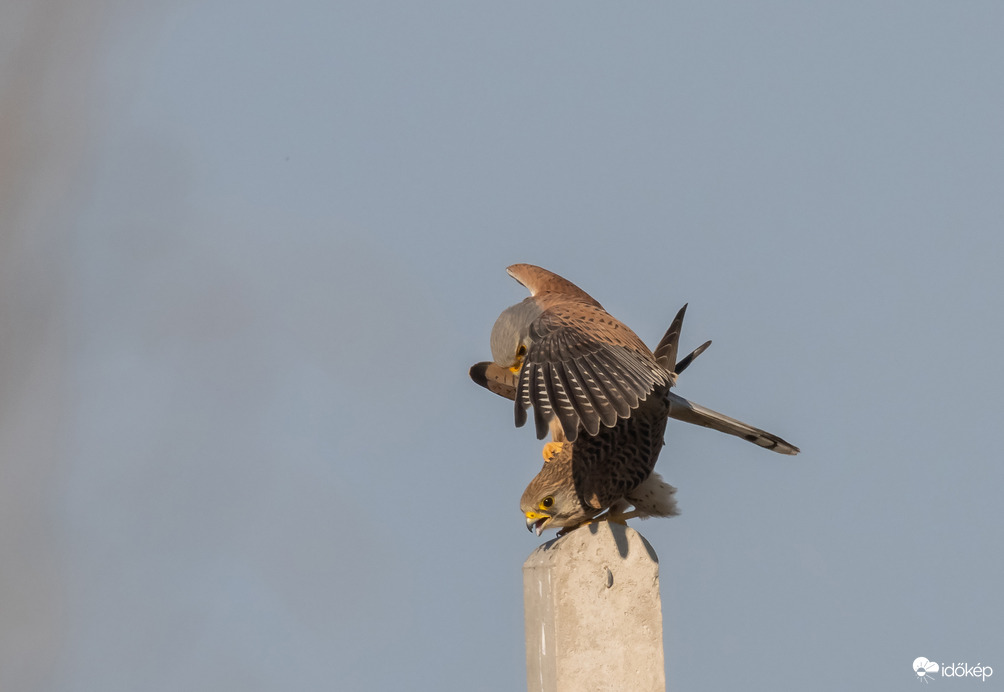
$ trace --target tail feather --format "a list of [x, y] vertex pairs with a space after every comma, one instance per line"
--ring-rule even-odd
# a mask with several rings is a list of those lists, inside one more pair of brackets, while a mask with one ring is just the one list
[[679, 341], [682, 330], [682, 325], [688, 305], [686, 303], [678, 312], [671, 324], [657, 346], [653, 353], [658, 364], [677, 375], [687, 368], [695, 358], [710, 346], [711, 341], [707, 341], [681, 360], [677, 361]]
[[692, 363], [694, 359], [706, 350], [711, 344], [711, 340], [708, 340], [677, 363], [674, 371], [677, 375], [681, 373]]
[[668, 329], [659, 343], [653, 353], [658, 363], [667, 370], [674, 372], [678, 350], [679, 339], [682, 329], [682, 324], [687, 308], [686, 303], [678, 312]]
[[783, 454], [794, 455], [799, 453], [800, 449], [777, 436], [692, 402], [669, 391], [668, 395], [670, 402], [669, 417], [674, 419], [709, 428], [742, 438], [764, 448]]
[[675, 516], [679, 514], [675, 496], [676, 488], [666, 483], [658, 473], [652, 472], [647, 479], [627, 496], [626, 500], [633, 505], [638, 516], [642, 517], [657, 516]]

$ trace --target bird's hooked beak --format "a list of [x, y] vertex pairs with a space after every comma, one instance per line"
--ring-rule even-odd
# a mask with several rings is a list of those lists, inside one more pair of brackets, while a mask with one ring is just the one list
[[526, 519], [526, 524], [529, 531], [535, 532], [537, 536], [540, 536], [546, 524], [553, 518], [549, 515], [532, 511], [529, 511], [525, 513]]

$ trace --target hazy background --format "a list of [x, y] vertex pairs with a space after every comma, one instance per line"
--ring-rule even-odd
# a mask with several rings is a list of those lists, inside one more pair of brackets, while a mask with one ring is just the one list
[[524, 690], [521, 562], [541, 542], [526, 531], [517, 500], [541, 462], [532, 428], [514, 429], [510, 405], [469, 383], [467, 367], [489, 356], [488, 335], [498, 312], [526, 295], [503, 271], [510, 262], [535, 262], [574, 280], [653, 345], [683, 302], [690, 302], [682, 347], [715, 342], [681, 381], [680, 394], [780, 434], [804, 449], [792, 459], [704, 430], [671, 422], [659, 470], [678, 487], [682, 517], [637, 524], [660, 555], [669, 689], [916, 689], [913, 658], [995, 666], [991, 681], [935, 680], [954, 689], [999, 687], [1004, 678], [1001, 349], [1004, 333], [1004, 5], [998, 2], [698, 2], [167, 2], [6, 2], [0, 20], [0, 689], [5, 691], [348, 690]]

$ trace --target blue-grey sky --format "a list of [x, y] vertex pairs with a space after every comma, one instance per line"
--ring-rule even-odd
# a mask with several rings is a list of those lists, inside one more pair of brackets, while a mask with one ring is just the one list
[[42, 13], [8, 9], [8, 27], [30, 27], [33, 44], [4, 29], [5, 136], [38, 160], [4, 166], [8, 212], [0, 325], [19, 348], [1, 355], [0, 468], [5, 515], [0, 572], [0, 688], [6, 691], [517, 690], [525, 688], [521, 563], [541, 541], [525, 530], [518, 497], [540, 465], [540, 442], [512, 423], [511, 405], [470, 383], [467, 367], [489, 357], [488, 336], [497, 314], [526, 294], [504, 271], [513, 262], [537, 263], [576, 282], [653, 345], [682, 303], [689, 303], [682, 348], [715, 342], [680, 380], [681, 395], [784, 436], [804, 451], [791, 459], [712, 432], [671, 421], [658, 471], [678, 488], [681, 517], [635, 523], [660, 555], [668, 689], [916, 689], [915, 657], [999, 668], [987, 683], [944, 679], [935, 684], [997, 688], [1004, 673], [1001, 426], [1004, 328], [1004, 6], [995, 2], [686, 3], [185, 1], [129, 7], [96, 0]]

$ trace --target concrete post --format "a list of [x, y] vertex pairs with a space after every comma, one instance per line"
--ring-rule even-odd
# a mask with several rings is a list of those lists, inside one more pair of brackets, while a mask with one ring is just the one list
[[560, 538], [545, 543], [530, 555], [523, 567], [528, 692], [598, 692], [602, 691], [665, 692], [661, 605], [657, 555], [645, 539], [634, 530], [623, 525], [600, 522], [577, 529]]

